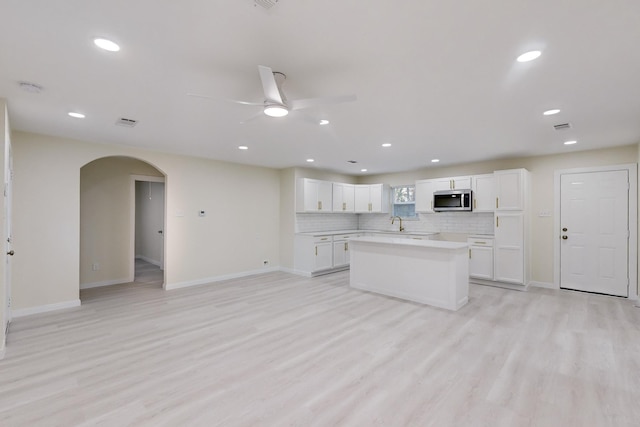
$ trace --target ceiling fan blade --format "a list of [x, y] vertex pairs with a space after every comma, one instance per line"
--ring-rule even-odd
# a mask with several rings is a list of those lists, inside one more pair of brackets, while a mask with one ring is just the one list
[[228, 102], [231, 102], [244, 105], [259, 106], [264, 106], [264, 102], [252, 102], [235, 100], [218, 98], [211, 96], [202, 94], [194, 93], [188, 93], [185, 95], [192, 97], [207, 99], [219, 100], [221, 99]]
[[271, 101], [271, 102], [283, 105], [284, 103], [282, 97], [271, 68], [264, 66], [259, 65], [258, 67], [266, 101]]
[[349, 95], [329, 97], [301, 99], [288, 101], [289, 106], [291, 110], [296, 110], [314, 107], [317, 106], [331, 104], [335, 104], [355, 101], [357, 98], [355, 94], [351, 94], [353, 95]]
[[245, 124], [248, 122], [254, 121], [255, 120], [259, 118], [264, 116], [264, 114], [262, 111], [240, 122], [240, 124]]

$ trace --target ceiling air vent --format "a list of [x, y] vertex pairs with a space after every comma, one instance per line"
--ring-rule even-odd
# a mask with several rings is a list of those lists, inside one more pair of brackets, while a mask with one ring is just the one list
[[562, 130], [571, 128], [571, 124], [569, 123], [562, 123], [564, 124], [560, 124], [554, 125], [554, 129], [557, 130]]
[[259, 5], [266, 9], [269, 9], [275, 5], [280, 0], [254, 0], [255, 4], [255, 5]]
[[114, 123], [119, 126], [129, 127], [131, 128], [135, 126], [138, 122], [137, 120], [125, 118], [120, 118]]

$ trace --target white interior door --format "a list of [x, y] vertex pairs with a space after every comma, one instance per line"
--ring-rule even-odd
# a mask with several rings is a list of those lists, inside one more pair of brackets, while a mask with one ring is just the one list
[[12, 211], [13, 167], [11, 146], [8, 133], [5, 139], [5, 173], [4, 206], [5, 210], [4, 215], [5, 220], [4, 223], [6, 240], [5, 245], [6, 254], [5, 277], [5, 298], [6, 306], [4, 311], [3, 328], [11, 321], [11, 276], [12, 278], [11, 270], [13, 253], [12, 244]]
[[629, 174], [627, 170], [561, 174], [560, 179], [560, 288], [571, 289], [626, 297], [629, 296], [629, 260], [628, 256], [629, 228]]

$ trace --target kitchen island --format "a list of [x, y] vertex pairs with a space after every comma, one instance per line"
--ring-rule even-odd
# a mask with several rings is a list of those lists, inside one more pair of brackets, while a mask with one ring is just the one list
[[420, 240], [386, 237], [359, 237], [350, 240], [351, 257], [350, 286], [358, 289], [382, 294], [451, 310], [457, 310], [468, 302], [468, 243], [431, 240]]

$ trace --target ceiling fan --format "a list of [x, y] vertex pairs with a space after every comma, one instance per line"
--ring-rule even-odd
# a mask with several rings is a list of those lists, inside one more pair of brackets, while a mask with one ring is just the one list
[[[287, 99], [282, 89], [282, 85], [287, 76], [283, 73], [279, 72], [275, 72], [270, 68], [259, 64], [258, 69], [262, 84], [265, 99], [263, 103], [240, 101], [232, 101], [240, 104], [262, 106], [263, 111], [255, 116], [250, 118], [244, 122], [260, 117], [263, 113], [268, 116], [273, 117], [283, 117], [289, 114], [289, 112], [313, 107], [321, 105], [334, 104], [355, 101], [357, 95], [350, 95], [292, 100]], [[188, 96], [207, 98], [213, 98], [210, 96], [193, 93], [187, 93]]]

